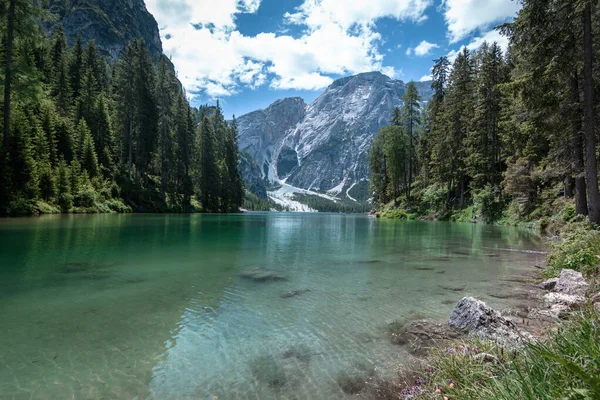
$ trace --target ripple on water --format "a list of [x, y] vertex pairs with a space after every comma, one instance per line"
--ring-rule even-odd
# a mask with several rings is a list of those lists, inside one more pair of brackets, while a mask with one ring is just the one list
[[271, 214], [235, 216], [131, 216], [125, 219], [102, 216], [55, 221], [64, 234], [53, 235], [54, 224], [22, 226], [19, 236], [0, 227], [0, 265], [11, 265], [1, 278], [0, 286], [11, 285], [11, 289], [2, 293], [0, 305], [0, 399], [135, 398], [148, 400], [223, 399], [341, 399], [363, 389], [358, 385], [366, 377], [391, 377], [398, 365], [408, 358], [407, 347], [394, 344], [389, 337], [389, 324], [425, 318], [445, 318], [461, 296], [491, 294], [490, 303], [497, 307], [524, 307], [525, 298], [505, 298], [502, 280], [510, 287], [521, 266], [535, 265], [543, 255], [482, 249], [524, 248], [537, 251], [537, 239], [525, 231], [465, 225], [406, 222], [378, 224], [375, 220], [360, 216]]

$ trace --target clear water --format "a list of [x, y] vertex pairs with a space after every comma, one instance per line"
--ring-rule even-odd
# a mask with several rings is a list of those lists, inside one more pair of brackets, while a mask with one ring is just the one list
[[[409, 358], [404, 348], [389, 343], [385, 325], [391, 321], [417, 317], [446, 319], [456, 300], [465, 295], [480, 296], [499, 308], [512, 305], [510, 299], [502, 300], [487, 296], [510, 284], [510, 278], [544, 259], [542, 255], [511, 250], [539, 250], [541, 241], [529, 231], [468, 224], [386, 221], [359, 216], [270, 213], [233, 216], [133, 215], [63, 216], [0, 221], [0, 399], [319, 399], [336, 399], [345, 397], [337, 382], [340, 377], [372, 373], [386, 377]], [[287, 281], [255, 282], [239, 278], [240, 271], [259, 266], [289, 277]], [[283, 291], [311, 290], [290, 298], [279, 297]]]

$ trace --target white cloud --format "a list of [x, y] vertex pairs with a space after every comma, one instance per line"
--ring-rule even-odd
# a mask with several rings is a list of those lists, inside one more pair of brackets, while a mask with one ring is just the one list
[[496, 42], [501, 48], [505, 53], [508, 47], [509, 41], [508, 37], [502, 36], [497, 30], [491, 30], [478, 37], [474, 38], [466, 45], [461, 46], [458, 50], [452, 50], [446, 55], [452, 64], [460, 52], [466, 47], [467, 49], [472, 51], [478, 49], [485, 41], [489, 44]]
[[429, 74], [430, 75], [425, 75], [420, 78], [419, 80], [420, 82], [424, 82], [431, 81], [432, 80], [432, 76]]
[[416, 22], [422, 21], [426, 9], [432, 4], [432, 0], [359, 0], [347, 1], [340, 5], [340, 0], [304, 0], [303, 4], [293, 13], [287, 13], [286, 18], [291, 22], [298, 24], [306, 24], [309, 28], [313, 29], [334, 23], [339, 25], [347, 30], [356, 24], [363, 25], [369, 25], [379, 18], [388, 17], [400, 20], [412, 20]]
[[423, 40], [420, 44], [415, 47], [413, 51], [416, 56], [424, 56], [428, 54], [431, 50], [435, 48], [439, 48], [439, 45], [432, 43], [430, 43], [425, 40]]
[[331, 75], [342, 75], [377, 70], [393, 77], [402, 72], [383, 63], [384, 56], [378, 51], [383, 38], [375, 29], [375, 22], [378, 18], [389, 17], [399, 20], [420, 21], [432, 0], [356, 0], [340, 6], [338, 0], [307, 0], [292, 13], [285, 14], [287, 23], [306, 29], [298, 36], [294, 37], [284, 33], [261, 33], [255, 36], [247, 36], [237, 31], [235, 19], [238, 14], [256, 12], [260, 6], [260, 0], [220, 0], [217, 7], [213, 0], [147, 0], [148, 9], [154, 14], [159, 23], [165, 53], [171, 57], [177, 69], [180, 79], [188, 91], [193, 93], [202, 92], [215, 97], [235, 94], [242, 87], [256, 88], [266, 84], [275, 89], [298, 89], [317, 90], [332, 83]]
[[455, 43], [466, 37], [476, 30], [482, 31], [489, 30], [495, 24], [503, 22], [509, 18], [514, 17], [521, 7], [520, 2], [511, 0], [443, 0], [444, 14], [446, 22], [448, 26], [448, 32], [451, 43]]

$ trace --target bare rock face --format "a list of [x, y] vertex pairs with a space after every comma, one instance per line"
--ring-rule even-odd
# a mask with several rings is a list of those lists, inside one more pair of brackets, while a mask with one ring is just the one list
[[[395, 107], [401, 106], [406, 87], [404, 82], [392, 79], [378, 72], [368, 72], [336, 80], [316, 99], [308, 106], [300, 99], [286, 99], [277, 101], [266, 109], [253, 112], [238, 118], [238, 126], [240, 137], [240, 148], [250, 153], [265, 175], [272, 181], [282, 181], [299, 188], [332, 193], [341, 197], [348, 196], [368, 198], [368, 185], [362, 184], [369, 179], [368, 154], [372, 141], [380, 128], [389, 125]], [[424, 102], [431, 98], [430, 82], [417, 82], [417, 88]], [[362, 190], [366, 193], [355, 193]]]
[[504, 317], [497, 311], [493, 309], [483, 302], [472, 297], [465, 297], [459, 301], [452, 312], [448, 323], [451, 327], [464, 332], [478, 336], [484, 339], [489, 339], [503, 345], [507, 345], [522, 344], [533, 339], [529, 333], [519, 330], [512, 321]]
[[554, 288], [554, 291], [567, 294], [573, 295], [584, 296], [586, 292], [589, 287], [589, 283], [585, 279], [581, 273], [573, 270], [567, 269], [563, 269], [560, 274], [557, 282]]
[[62, 24], [69, 43], [73, 45], [77, 33], [81, 34], [84, 43], [94, 40], [102, 54], [115, 60], [127, 44], [134, 39], [143, 39], [145, 44], [153, 58], [158, 58], [162, 52], [162, 45], [157, 22], [147, 9], [143, 0], [51, 0], [48, 7], [51, 12], [58, 16], [56, 20], [48, 22], [46, 27], [50, 33], [56, 24]]

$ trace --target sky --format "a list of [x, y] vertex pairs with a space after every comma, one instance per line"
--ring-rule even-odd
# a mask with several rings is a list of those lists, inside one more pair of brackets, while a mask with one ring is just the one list
[[239, 115], [265, 107], [280, 98], [299, 96], [309, 103], [337, 78], [375, 70], [405, 82], [428, 80], [433, 60], [447, 54], [452, 60], [463, 46], [473, 50], [485, 42], [497, 42], [505, 49], [508, 41], [493, 28], [514, 18], [520, 7], [516, 0], [146, 0], [147, 7], [158, 23], [165, 54], [170, 57], [193, 105], [212, 104], [219, 100], [226, 116]]

